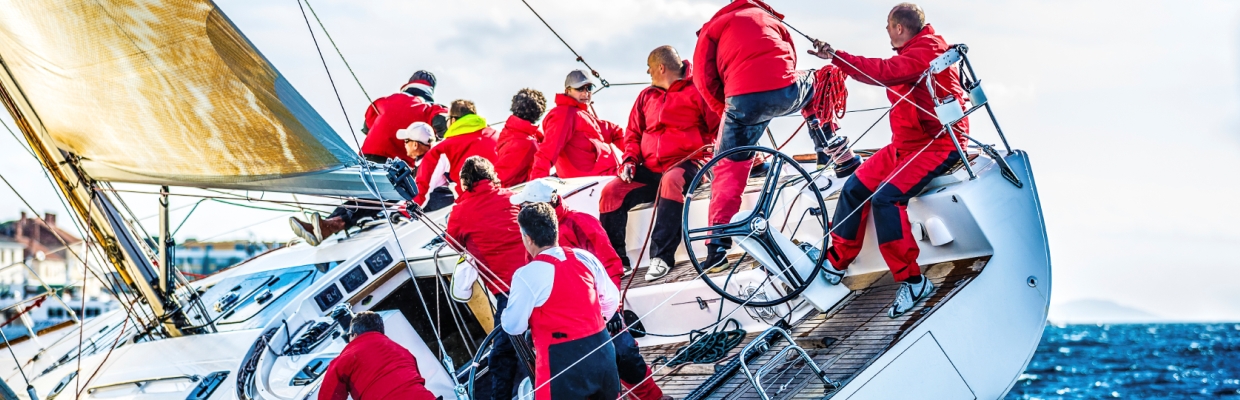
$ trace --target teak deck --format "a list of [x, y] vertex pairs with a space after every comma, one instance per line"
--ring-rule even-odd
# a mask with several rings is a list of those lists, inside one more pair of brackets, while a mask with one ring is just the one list
[[[936, 292], [917, 308], [898, 318], [888, 318], [886, 314], [898, 287], [888, 271], [845, 277], [844, 282], [853, 292], [825, 314], [815, 311], [793, 324], [792, 334], [798, 344], [807, 351], [831, 379], [845, 385], [859, 372], [879, 357], [907, 332], [976, 277], [982, 270], [990, 257], [978, 257], [936, 264], [923, 268], [924, 272], [936, 285]], [[655, 359], [666, 356], [670, 359], [686, 342], [642, 348], [643, 354], [654, 370], [657, 381], [665, 394], [682, 399], [712, 376], [716, 365], [724, 365], [761, 332], [749, 332], [744, 342], [731, 351], [727, 357], [714, 364], [689, 364], [671, 368], [654, 364]], [[798, 359], [784, 360], [770, 360], [779, 350], [788, 344], [780, 339], [766, 353], [750, 362], [752, 371], [767, 362], [783, 363], [763, 379], [767, 394], [773, 399], [819, 399], [829, 395], [819, 381]], [[713, 399], [758, 399], [758, 395], [743, 374], [738, 371], [706, 398]], [[682, 262], [665, 278], [674, 281], [696, 279], [696, 270]], [[640, 277], [634, 280], [634, 286], [643, 286], [644, 267], [635, 272]]]

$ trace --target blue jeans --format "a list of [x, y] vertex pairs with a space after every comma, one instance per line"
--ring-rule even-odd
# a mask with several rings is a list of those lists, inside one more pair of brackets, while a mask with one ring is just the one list
[[[812, 70], [808, 71], [797, 71], [797, 80], [792, 84], [784, 88], [761, 92], [726, 97], [725, 117], [721, 137], [717, 146], [716, 155], [731, 148], [756, 145], [772, 119], [797, 113], [807, 104], [812, 96], [815, 78]], [[752, 154], [747, 155], [742, 153], [729, 158], [735, 161], [741, 161], [751, 158]]]

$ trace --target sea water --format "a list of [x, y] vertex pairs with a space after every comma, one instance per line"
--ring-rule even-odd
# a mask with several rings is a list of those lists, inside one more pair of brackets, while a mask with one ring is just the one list
[[1240, 398], [1240, 323], [1214, 324], [1136, 324], [1047, 326], [1035, 356], [1008, 395], [1006, 399], [1090, 399], [1113, 398], [1147, 399]]

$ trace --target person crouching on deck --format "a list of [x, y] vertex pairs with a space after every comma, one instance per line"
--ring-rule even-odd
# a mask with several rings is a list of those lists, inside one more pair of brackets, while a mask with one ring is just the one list
[[535, 156], [543, 139], [543, 133], [537, 124], [546, 109], [546, 99], [541, 91], [525, 88], [513, 96], [510, 110], [512, 114], [507, 120], [499, 135], [497, 147], [496, 171], [504, 187], [511, 187], [529, 181], [533, 166]]
[[486, 120], [477, 114], [475, 104], [468, 100], [456, 100], [451, 103], [449, 121], [450, 125], [445, 134], [443, 139], [428, 151], [417, 174], [415, 181], [419, 192], [412, 201], [421, 205], [426, 201], [433, 176], [442, 157], [447, 159], [449, 180], [459, 184], [459, 176], [465, 159], [475, 156], [480, 156], [493, 163], [496, 158], [496, 149], [498, 132], [487, 126]]
[[536, 367], [534, 383], [536, 400], [581, 399], [610, 400], [618, 398], [620, 387], [615, 352], [604, 321], [618, 309], [619, 293], [599, 260], [586, 250], [559, 246], [556, 211], [547, 203], [535, 203], [522, 209], [518, 217], [524, 248], [535, 260], [515, 271], [508, 307], [501, 321], [503, 330], [511, 335], [521, 335], [528, 329], [532, 334], [535, 347]]
[[[596, 256], [607, 272], [611, 282], [618, 288], [622, 287], [621, 279], [625, 274], [620, 258], [612, 248], [606, 232], [598, 219], [589, 214], [567, 208], [555, 190], [540, 179], [529, 182], [519, 193], [511, 198], [512, 203], [527, 207], [536, 203], [545, 203], [551, 205], [557, 218], [559, 246], [585, 250]], [[659, 400], [663, 398], [663, 394], [654, 379], [650, 377], [651, 371], [641, 354], [637, 342], [624, 326], [622, 315], [618, 312], [612, 314], [607, 324], [608, 332], [613, 335], [612, 343], [615, 348], [617, 367], [622, 384], [629, 389], [637, 400]]]
[[554, 167], [559, 178], [568, 178], [588, 176], [610, 176], [616, 174], [618, 165], [612, 145], [620, 145], [625, 132], [617, 124], [599, 119], [590, 107], [594, 85], [584, 70], [574, 70], [565, 78], [565, 93], [555, 95], [555, 107], [544, 117], [543, 126], [544, 138], [536, 154], [530, 179], [542, 178], [550, 175], [550, 169]]
[[[811, 54], [830, 60], [850, 77], [863, 83], [888, 87], [887, 96], [893, 104], [890, 114], [892, 142], [868, 158], [843, 186], [833, 220], [834, 227], [827, 256], [832, 268], [828, 268], [828, 279], [836, 283], [861, 251], [866, 218], [873, 215], [880, 252], [896, 280], [902, 282], [888, 314], [893, 318], [900, 316], [934, 292], [934, 284], [924, 277], [917, 263], [919, 248], [911, 233], [906, 208], [909, 200], [920, 192], [932, 178], [943, 174], [961, 159], [952, 141], [957, 139], [963, 147], [966, 143], [962, 136], [948, 135], [934, 113], [934, 102], [921, 77], [929, 68], [929, 63], [949, 49], [947, 42], [926, 22], [922, 9], [915, 4], [901, 3], [891, 10], [887, 19], [887, 31], [897, 55], [885, 59], [861, 57], [833, 49], [828, 43], [818, 42]], [[964, 109], [964, 95], [957, 66], [952, 67], [932, 77], [941, 101], [950, 96]], [[968, 119], [962, 119], [953, 126], [954, 132], [968, 133]]]
[[[459, 243], [501, 281], [485, 280], [486, 285], [496, 301], [495, 320], [501, 320], [509, 301], [509, 296], [505, 294], [512, 282], [513, 272], [530, 261], [520, 235], [517, 220], [518, 207], [510, 202], [513, 192], [500, 187], [492, 164], [483, 157], [474, 156], [466, 159], [460, 169], [461, 195], [448, 219], [446, 233]], [[518, 372], [518, 361], [515, 348], [510, 344], [508, 335], [497, 335], [489, 360], [489, 373], [492, 377], [492, 392], [496, 398], [510, 398], [513, 392], [513, 381]]]
[[647, 62], [652, 84], [640, 93], [631, 111], [624, 141], [624, 156], [618, 179], [612, 180], [604, 187], [600, 199], [600, 219], [610, 236], [610, 241], [626, 268], [630, 267], [626, 246], [628, 214], [635, 206], [657, 200], [654, 225], [650, 240], [650, 264], [644, 279], [651, 281], [664, 277], [675, 264], [675, 253], [681, 241], [681, 223], [686, 185], [698, 172], [710, 153], [702, 147], [714, 144], [721, 121], [720, 113], [711, 109], [694, 85], [690, 63], [683, 60], [672, 46], [661, 46], [650, 52]]
[[317, 400], [344, 400], [350, 398], [357, 400], [404, 399], [415, 400], [435, 400], [436, 396], [425, 388], [425, 380], [421, 375], [415, 358], [407, 349], [393, 341], [384, 334], [384, 322], [378, 314], [364, 310], [353, 317], [350, 329], [350, 341], [335, 359], [331, 361], [326, 370], [318, 394]]

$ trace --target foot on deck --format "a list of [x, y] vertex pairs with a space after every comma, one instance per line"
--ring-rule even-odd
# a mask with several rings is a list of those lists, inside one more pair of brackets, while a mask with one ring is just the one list
[[653, 281], [661, 278], [668, 274], [671, 270], [671, 267], [666, 262], [659, 258], [652, 258], [645, 277], [646, 281]]
[[933, 294], [935, 287], [929, 278], [922, 277], [921, 281], [915, 284], [907, 282], [901, 282], [901, 285], [896, 294], [896, 298], [888, 312], [889, 318], [897, 318], [912, 309], [917, 303]]

